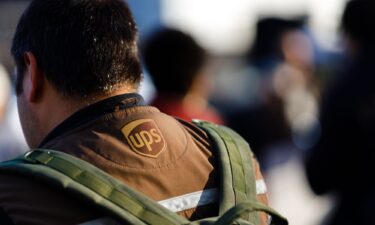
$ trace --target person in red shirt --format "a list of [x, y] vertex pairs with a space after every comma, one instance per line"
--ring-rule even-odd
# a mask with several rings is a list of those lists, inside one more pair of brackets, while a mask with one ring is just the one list
[[223, 120], [219, 113], [207, 102], [212, 88], [212, 85], [205, 69], [207, 56], [205, 50], [190, 36], [180, 31], [174, 29], [166, 28], [157, 32], [148, 39], [144, 44], [142, 48], [142, 54], [145, 66], [152, 78], [157, 90], [157, 96], [150, 104], [155, 106], [165, 113], [185, 120], [200, 119], [209, 121], [223, 125]]

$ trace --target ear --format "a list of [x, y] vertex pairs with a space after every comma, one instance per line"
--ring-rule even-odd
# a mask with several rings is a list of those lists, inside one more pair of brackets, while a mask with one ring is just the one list
[[44, 75], [42, 71], [39, 67], [36, 59], [32, 52], [27, 52], [25, 53], [24, 54], [24, 59], [26, 67], [25, 72], [23, 83], [23, 91], [24, 91], [27, 98], [30, 102], [37, 102], [41, 97], [43, 93], [43, 89], [45, 81], [44, 80]]

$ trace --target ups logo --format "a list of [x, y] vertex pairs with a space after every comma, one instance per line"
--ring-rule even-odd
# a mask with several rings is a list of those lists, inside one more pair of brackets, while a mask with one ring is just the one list
[[144, 156], [155, 158], [165, 149], [166, 143], [159, 129], [154, 121], [150, 119], [141, 119], [129, 123], [125, 125], [122, 129], [123, 134], [124, 134], [130, 146], [135, 152]]

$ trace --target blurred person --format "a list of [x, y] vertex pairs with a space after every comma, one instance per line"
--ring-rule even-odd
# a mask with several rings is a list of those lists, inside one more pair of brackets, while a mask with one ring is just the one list
[[12, 100], [11, 95], [11, 90], [9, 78], [8, 74], [5, 68], [0, 64], [0, 161], [8, 160], [26, 151], [26, 145], [22, 137], [22, 132], [19, 132], [19, 123], [18, 119], [13, 116], [16, 114], [16, 106]]
[[[265, 18], [260, 20], [257, 25], [257, 30], [254, 44], [247, 55], [248, 64], [246, 76], [257, 77], [258, 85], [255, 97], [248, 97], [256, 100], [247, 107], [229, 115], [227, 121], [229, 126], [240, 133], [249, 143], [259, 160], [268, 182], [270, 183], [268, 191], [270, 202], [280, 211], [287, 215], [291, 224], [301, 224], [312, 225], [326, 215], [330, 205], [329, 199], [316, 197], [309, 188], [303, 172], [304, 165], [302, 160], [307, 148], [316, 140], [316, 134], [308, 132], [313, 128], [317, 120], [319, 91], [319, 84], [316, 79], [313, 43], [304, 24], [306, 20], [302, 17], [293, 19], [273, 18]], [[243, 98], [247, 98], [250, 91], [243, 94]]]
[[[275, 155], [283, 161], [290, 156], [292, 150], [298, 147], [304, 147], [298, 137], [314, 123], [314, 116], [317, 111], [317, 90], [314, 75], [314, 57], [312, 44], [310, 39], [303, 29], [303, 19], [294, 19], [266, 18], [259, 21], [257, 25], [257, 31], [254, 45], [248, 56], [252, 73], [247, 76], [258, 76], [259, 82], [257, 94], [257, 103], [252, 105], [247, 109], [241, 109], [234, 113], [228, 116], [229, 126], [236, 130], [248, 140], [257, 156], [264, 162], [263, 166], [274, 164]], [[272, 151], [280, 151], [285, 150], [284, 155]]]
[[315, 141], [303, 138], [312, 128], [317, 122], [319, 92], [319, 83], [315, 76], [314, 52], [311, 39], [301, 27], [296, 29], [292, 29], [284, 33], [281, 40], [281, 47], [283, 58], [283, 62], [276, 69], [271, 79], [271, 83], [272, 87], [271, 94], [275, 94], [283, 103], [283, 112], [290, 130], [293, 143], [298, 149], [305, 150]]
[[325, 224], [334, 225], [375, 225], [375, 180], [372, 174], [375, 169], [375, 144], [374, 140], [375, 132], [375, 69], [374, 65], [375, 55], [375, 32], [373, 28], [375, 24], [375, 2], [370, 0], [353, 0], [348, 2], [344, 11], [341, 22], [342, 28], [346, 41], [346, 52], [348, 59], [342, 66], [342, 71], [324, 95], [320, 115], [321, 136], [318, 142], [312, 149], [306, 163], [306, 171], [311, 187], [317, 194], [334, 193], [337, 200], [335, 208]]
[[157, 90], [156, 98], [150, 104], [158, 108], [164, 113], [181, 118], [185, 120], [200, 119], [223, 124], [223, 119], [215, 109], [209, 105], [208, 99], [212, 88], [212, 84], [205, 69], [207, 61], [207, 55], [204, 49], [190, 36], [180, 31], [170, 28], [166, 28], [155, 33], [143, 44], [142, 53], [145, 65], [152, 78]]
[[[251, 200], [256, 202], [257, 207], [267, 208], [266, 188], [257, 163], [243, 141], [241, 147], [231, 148], [234, 152], [236, 161], [217, 154], [218, 147], [209, 130], [195, 124], [179, 120], [160, 112], [157, 108], [146, 105], [142, 97], [137, 93], [142, 77], [141, 66], [139, 62], [136, 37], [137, 29], [127, 4], [121, 0], [33, 0], [20, 18], [13, 40], [11, 51], [17, 67], [16, 80], [17, 101], [22, 128], [29, 147], [33, 150], [13, 161], [0, 164], [0, 224], [77, 224], [111, 215], [103, 197], [108, 196], [115, 200], [117, 209], [123, 197], [110, 183], [133, 189], [128, 199], [140, 195], [144, 201], [147, 196], [156, 201], [169, 203], [170, 209], [182, 216], [192, 220], [214, 216], [233, 206], [234, 202], [218, 203], [219, 197], [232, 199], [236, 204], [241, 199], [245, 201], [252, 195]], [[127, 206], [136, 212], [129, 215], [130, 221], [149, 218], [148, 223], [162, 223], [154, 217], [159, 214], [133, 200]], [[88, 191], [92, 201], [83, 198], [74, 187], [80, 180], [92, 185], [104, 171], [109, 174], [100, 183]], [[226, 190], [219, 183], [223, 178], [218, 162], [226, 159], [231, 169], [235, 163], [237, 173], [230, 173], [236, 184], [228, 180], [225, 184]], [[232, 145], [238, 146], [239, 136], [228, 135], [229, 129], [211, 124], [211, 131], [221, 129], [227, 139], [235, 137]], [[267, 217], [261, 216], [256, 212], [249, 217], [254, 222], [266, 224]], [[64, 177], [48, 184], [47, 178], [57, 173]], [[156, 204], [152, 206], [175, 218], [176, 215]], [[97, 174], [88, 173], [89, 168], [96, 168]], [[88, 166], [83, 170], [76, 169], [80, 164]], [[221, 138], [222, 145], [229, 141]], [[94, 195], [95, 191], [105, 194]]]

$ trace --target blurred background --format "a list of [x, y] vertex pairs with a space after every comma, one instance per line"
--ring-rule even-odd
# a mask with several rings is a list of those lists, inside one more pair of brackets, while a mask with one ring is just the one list
[[[322, 224], [334, 205], [335, 199], [332, 195], [317, 196], [313, 194], [306, 180], [303, 163], [303, 159], [306, 153], [319, 139], [320, 132], [318, 116], [322, 92], [338, 69], [342, 58], [343, 41], [339, 27], [346, 0], [160, 0], [128, 0], [138, 24], [140, 46], [147, 42], [157, 30], [166, 27], [177, 29], [192, 37], [207, 53], [207, 59], [203, 69], [205, 76], [204, 89], [205, 93], [201, 100], [210, 106], [219, 116], [222, 123], [235, 129], [247, 139], [261, 163], [266, 179], [271, 205], [289, 219], [291, 225], [315, 225]], [[0, 160], [5, 160], [26, 149], [17, 117], [17, 112], [14, 102], [14, 94], [11, 87], [14, 65], [9, 53], [11, 39], [18, 19], [29, 1], [23, 0], [0, 0], [0, 69]], [[149, 103], [157, 97], [157, 90], [146, 68], [145, 77], [140, 91]], [[199, 101], [194, 98], [193, 102]]]

